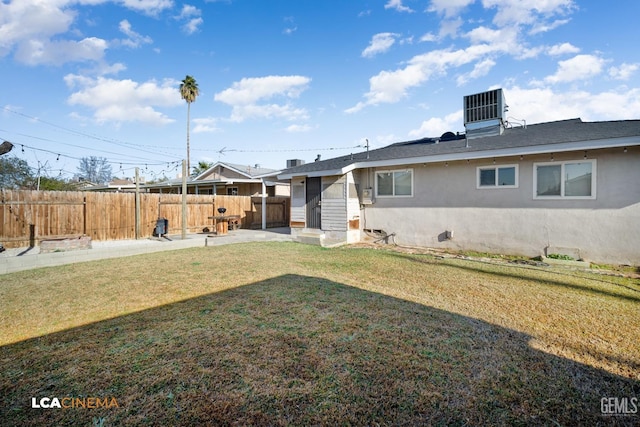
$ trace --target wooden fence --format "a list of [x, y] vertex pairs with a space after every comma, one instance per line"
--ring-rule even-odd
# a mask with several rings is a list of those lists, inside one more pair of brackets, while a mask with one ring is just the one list
[[[2, 190], [0, 194], [0, 242], [6, 247], [34, 246], [38, 241], [76, 235], [88, 235], [95, 241], [129, 239], [136, 238], [135, 227], [136, 193], [122, 193]], [[262, 197], [207, 195], [187, 195], [187, 232], [202, 232], [207, 227], [212, 230], [213, 221], [210, 217], [218, 215], [217, 208], [226, 207], [226, 215], [240, 215], [241, 228], [261, 228]], [[166, 218], [168, 222], [168, 234], [180, 234], [182, 230], [182, 196], [178, 194], [157, 194], [141, 193], [140, 198], [140, 223], [139, 238], [145, 238], [153, 235], [158, 218]], [[267, 227], [288, 226], [290, 199], [286, 197], [268, 197], [266, 201], [267, 213], [266, 219]]]

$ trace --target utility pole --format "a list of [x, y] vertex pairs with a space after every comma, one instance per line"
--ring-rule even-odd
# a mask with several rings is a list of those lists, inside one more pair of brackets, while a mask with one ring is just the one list
[[187, 227], [187, 171], [188, 173], [187, 165], [187, 161], [183, 159], [182, 166], [182, 240], [186, 239]]

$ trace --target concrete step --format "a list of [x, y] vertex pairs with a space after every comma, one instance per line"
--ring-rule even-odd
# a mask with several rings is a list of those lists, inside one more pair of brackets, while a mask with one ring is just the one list
[[301, 233], [296, 236], [296, 242], [312, 245], [324, 246], [323, 245], [324, 240], [326, 235], [319, 233], [304, 232], [306, 233]]

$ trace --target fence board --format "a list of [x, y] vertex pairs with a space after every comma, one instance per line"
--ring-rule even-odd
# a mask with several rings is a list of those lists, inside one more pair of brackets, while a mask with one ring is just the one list
[[[6, 248], [28, 246], [32, 237], [37, 241], [61, 236], [86, 234], [96, 241], [130, 239], [135, 239], [135, 193], [74, 192], [48, 191], [4, 190], [0, 190], [0, 241]], [[261, 224], [261, 197], [209, 195], [187, 195], [187, 232], [202, 232], [206, 226], [212, 231], [213, 221], [210, 217], [218, 215], [217, 209], [223, 207], [227, 209], [225, 215], [239, 215], [241, 228], [259, 228]], [[182, 227], [182, 194], [141, 193], [140, 198], [140, 237], [145, 238], [153, 235], [158, 217], [167, 218], [169, 227], [168, 234], [180, 234]], [[289, 197], [268, 197], [267, 202], [267, 226], [286, 226], [289, 222]]]

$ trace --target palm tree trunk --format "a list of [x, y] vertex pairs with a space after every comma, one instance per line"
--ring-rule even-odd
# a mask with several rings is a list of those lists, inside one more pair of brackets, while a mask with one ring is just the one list
[[191, 173], [190, 172], [190, 133], [189, 135], [190, 127], [190, 102], [188, 102], [188, 107], [187, 128], [187, 155], [186, 159], [187, 163], [187, 174]]

